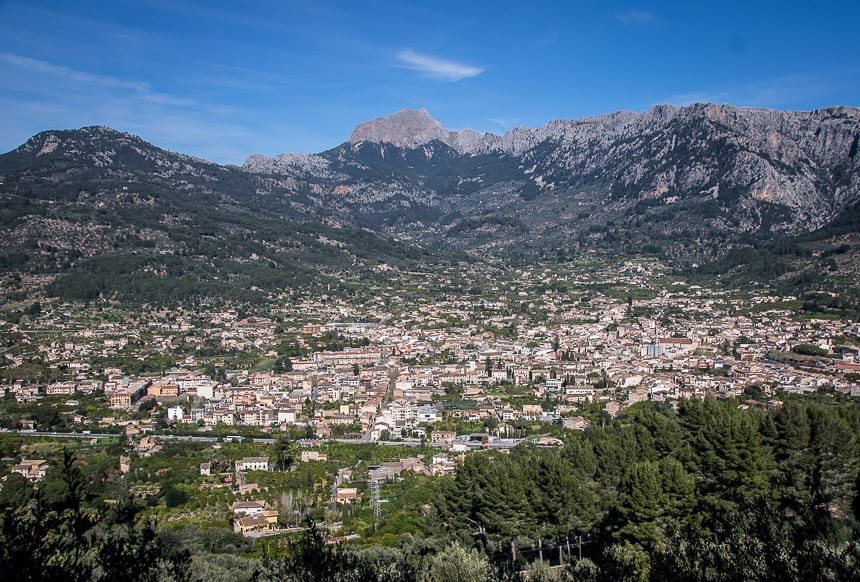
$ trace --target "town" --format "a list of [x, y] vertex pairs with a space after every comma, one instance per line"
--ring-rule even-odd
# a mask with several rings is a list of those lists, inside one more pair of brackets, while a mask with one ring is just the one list
[[719, 290], [688, 284], [655, 262], [591, 257], [595, 264], [579, 270], [539, 266], [504, 271], [485, 265], [456, 265], [434, 274], [382, 268], [378, 279], [353, 281], [352, 291], [286, 292], [266, 304], [130, 309], [119, 304], [68, 305], [22, 292], [38, 280], [4, 281], [7, 304], [16, 307], [2, 327], [4, 365], [0, 419], [5, 484], [15, 474], [37, 486], [62, 460], [61, 451], [73, 451], [105, 485], [108, 503], [117, 489], [141, 503], [145, 513], [193, 533], [202, 522], [259, 544], [307, 530], [308, 523], [321, 524], [329, 542], [389, 543], [419, 531], [423, 514], [445, 476], [454, 476], [469, 457], [523, 448], [562, 449], [594, 425], [605, 425], [642, 402], [673, 408], [689, 400], [719, 400], [739, 409], [774, 411], [788, 399], [860, 397], [859, 328], [854, 320], [805, 313], [798, 298], [760, 291]]
[[[91, 429], [126, 425], [129, 411], [156, 404], [164, 408], [170, 425], [190, 425], [203, 432], [218, 426], [256, 427], [263, 433], [285, 432], [299, 426], [309, 439], [349, 435], [369, 441], [427, 437], [442, 422], [482, 424], [497, 437], [512, 435], [517, 420], [562, 424], [568, 428], [585, 428], [582, 410], [600, 409], [611, 415], [636, 402], [697, 397], [741, 397], [753, 386], [766, 395], [814, 392], [826, 388], [860, 397], [856, 321], [793, 317], [797, 298], [709, 291], [675, 281], [659, 290], [652, 283], [656, 266], [626, 262], [609, 283], [526, 269], [479, 295], [443, 293], [441, 301], [427, 295], [410, 306], [392, 290], [382, 292], [363, 310], [348, 300], [332, 296], [299, 299], [261, 314], [239, 314], [236, 309], [146, 313], [117, 322], [58, 307], [5, 326], [5, 392], [24, 403], [57, 396], [71, 399], [102, 391], [113, 414], [99, 418], [74, 413], [68, 423]], [[59, 379], [47, 382], [28, 376], [36, 362]], [[45, 430], [31, 419], [24, 419], [18, 428]], [[576, 287], [574, 294], [556, 290]], [[129, 368], [117, 364], [130, 358]]]
[[[604, 415], [615, 417], [633, 403], [710, 397], [738, 399], [742, 406], [779, 406], [779, 394], [815, 393], [825, 390], [860, 397], [857, 322], [795, 317], [796, 298], [704, 290], [667, 277], [656, 264], [628, 262], [618, 265], [610, 281], [549, 269], [521, 269], [479, 293], [434, 292], [410, 301], [391, 288], [375, 290], [363, 310], [353, 301], [332, 295], [291, 298], [256, 315], [231, 309], [160, 311], [138, 313], [81, 311], [54, 304], [4, 326], [5, 394], [21, 405], [48, 400], [59, 407], [64, 432], [121, 433], [129, 438], [135, 455], [153, 455], [161, 448], [153, 433], [270, 439], [283, 435], [309, 440], [340, 439], [346, 442], [431, 446], [450, 453], [425, 460], [428, 475], [454, 472], [454, 456], [481, 447], [510, 447], [524, 439], [559, 444], [564, 430], [583, 430]], [[6, 429], [41, 432], [57, 430], [32, 416], [5, 417]], [[421, 274], [388, 273], [399, 287], [430, 287]], [[86, 413], [78, 400], [100, 396], [102, 414]], [[440, 282], [449, 287], [457, 280], [453, 276]]]

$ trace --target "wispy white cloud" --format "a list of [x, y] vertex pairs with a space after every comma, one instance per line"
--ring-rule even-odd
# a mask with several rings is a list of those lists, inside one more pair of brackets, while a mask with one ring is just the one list
[[477, 76], [484, 72], [482, 68], [417, 53], [411, 50], [405, 50], [398, 53], [397, 58], [404, 68], [421, 72], [427, 77], [445, 81], [456, 81]]
[[95, 125], [106, 125], [136, 134], [163, 147], [200, 156], [218, 162], [240, 162], [247, 151], [237, 144], [251, 142], [255, 131], [248, 125], [258, 123], [256, 118], [234, 106], [227, 107], [156, 91], [149, 83], [129, 78], [98, 74], [20, 55], [0, 52], [0, 75], [6, 82], [0, 89], [0, 109], [8, 114], [0, 117], [0, 151], [6, 151], [24, 142], [34, 131]]
[[647, 11], [635, 9], [632, 9], [615, 15], [616, 19], [626, 25], [646, 25], [653, 21], [654, 17], [653, 14]]
[[819, 73], [814, 75], [791, 75], [764, 80], [740, 87], [737, 92], [739, 101], [743, 104], [758, 107], [773, 107], [792, 106], [793, 102], [806, 101], [815, 101], [825, 94], [833, 83], [831, 74]]
[[46, 61], [8, 53], [0, 53], [0, 63], [24, 70], [28, 73], [58, 78], [78, 84], [94, 85], [105, 88], [132, 91], [147, 102], [164, 105], [183, 106], [192, 106], [196, 103], [190, 99], [176, 97], [153, 91], [150, 85], [145, 82], [125, 79], [86, 72], [55, 64]]
[[195, 106], [196, 102], [192, 99], [188, 98], [175, 97], [160, 93], [145, 92], [142, 96], [143, 99], [151, 103], [162, 105], [185, 107]]
[[67, 80], [82, 83], [96, 84], [105, 87], [134, 90], [142, 93], [150, 91], [150, 86], [146, 83], [99, 75], [77, 70], [40, 60], [8, 53], [0, 53], [0, 62], [33, 73], [61, 77]]

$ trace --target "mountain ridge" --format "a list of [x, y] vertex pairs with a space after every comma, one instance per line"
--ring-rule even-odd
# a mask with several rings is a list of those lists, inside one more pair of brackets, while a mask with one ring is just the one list
[[[698, 103], [687, 107], [657, 106], [643, 113], [624, 111], [574, 120], [554, 120], [539, 128], [516, 128], [501, 136], [486, 133], [471, 142], [446, 129], [425, 111], [404, 111], [359, 125], [349, 141], [319, 154], [284, 154], [272, 158], [251, 155], [243, 167], [220, 165], [158, 148], [132, 135], [100, 127], [42, 132], [0, 158], [0, 201], [6, 209], [1, 225], [0, 265], [36, 264], [55, 270], [120, 248], [136, 253], [204, 255], [219, 246], [218, 232], [230, 233], [232, 242], [216, 251], [243, 265], [248, 255], [269, 256], [273, 265], [292, 265], [343, 249], [327, 259], [338, 265], [427, 255], [420, 248], [514, 261], [565, 260], [592, 249], [623, 254], [652, 253], [685, 266], [723, 258], [734, 248], [747, 248], [820, 229], [857, 207], [860, 202], [860, 109], [840, 106], [797, 113]], [[384, 250], [369, 254], [349, 246], [362, 231], [371, 247]], [[262, 237], [255, 234], [254, 221], [265, 226]], [[193, 237], [202, 233], [209, 237], [202, 247]], [[303, 231], [297, 240], [283, 229]]]
[[[805, 111], [733, 106], [729, 104], [695, 103], [685, 106], [658, 104], [643, 112], [620, 110], [608, 113], [569, 119], [561, 118], [553, 119], [538, 127], [517, 126], [500, 135], [488, 132], [482, 134], [471, 129], [457, 130], [447, 129], [424, 108], [416, 109], [405, 109], [358, 124], [345, 143], [354, 144], [362, 142], [389, 143], [399, 147], [413, 149], [437, 140], [453, 148], [462, 154], [486, 153], [496, 151], [516, 155], [521, 154], [533, 144], [546, 139], [561, 139], [570, 129], [594, 126], [619, 130], [630, 125], [641, 127], [657, 121], [667, 121], [685, 112], [704, 110], [712, 118], [725, 119], [729, 114], [740, 118], [793, 117], [797, 118], [847, 114], [857, 118], [860, 108], [837, 105]], [[315, 154], [287, 153], [279, 155], [291, 155], [298, 156]], [[254, 154], [249, 158], [266, 158], [260, 154]]]
[[279, 177], [274, 179], [161, 149], [133, 135], [94, 125], [83, 129], [40, 132], [20, 147], [0, 157], [0, 271], [14, 274], [29, 273], [50, 279], [46, 292], [69, 299], [92, 300], [100, 298], [161, 304], [178, 301], [256, 301], [291, 288], [336, 283], [344, 269], [366, 270], [378, 263], [421, 262], [424, 252], [345, 224], [309, 199], [304, 182]]

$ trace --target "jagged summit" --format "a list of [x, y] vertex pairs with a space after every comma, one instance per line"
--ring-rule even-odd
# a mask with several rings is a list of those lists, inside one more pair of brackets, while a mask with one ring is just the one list
[[[546, 211], [547, 222], [554, 222], [564, 205], [557, 200], [575, 200], [578, 207], [596, 203], [609, 211], [611, 203], [636, 205], [624, 217], [661, 214], [656, 208], [667, 210], [662, 226], [698, 223], [707, 225], [701, 240], [712, 240], [712, 232], [796, 232], [824, 225], [860, 199], [858, 143], [860, 139], [860, 109], [836, 106], [810, 111], [782, 111], [702, 103], [685, 106], [657, 105], [644, 112], [624, 111], [575, 119], [555, 119], [539, 127], [518, 126], [502, 135], [447, 130], [425, 110], [406, 110], [359, 125], [347, 144], [320, 155], [327, 176], [343, 174], [353, 178], [335, 186], [340, 204], [352, 201], [363, 208], [390, 197], [392, 214], [401, 217], [406, 207], [440, 208], [469, 215], [483, 209], [468, 207], [471, 192], [484, 192], [496, 202], [508, 187], [515, 193], [509, 212], [519, 214], [518, 200]], [[294, 176], [313, 161], [289, 157], [245, 164], [247, 168]], [[443, 154], [429, 142], [448, 144], [458, 155]], [[385, 168], [385, 179], [368, 178], [367, 169]], [[408, 202], [393, 204], [397, 196], [411, 197]], [[689, 219], [677, 219], [686, 211]], [[598, 215], [595, 206], [588, 216]]]
[[455, 131], [445, 129], [439, 121], [433, 118], [425, 108], [417, 109], [404, 109], [390, 115], [377, 118], [357, 125], [347, 143], [371, 142], [389, 143], [398, 147], [414, 148], [436, 140], [443, 142], [461, 153], [472, 153], [485, 137], [470, 129]]
[[[424, 108], [414, 109], [407, 108], [357, 125], [346, 143], [350, 144], [369, 143], [386, 143], [400, 148], [413, 149], [427, 144], [435, 140], [444, 143], [461, 154], [472, 154], [489, 148], [488, 144], [495, 144], [501, 138], [491, 133], [482, 134], [470, 129], [458, 131], [448, 130]], [[272, 158], [259, 154], [250, 155], [242, 166], [250, 171], [292, 173], [309, 168], [323, 169], [328, 163], [318, 155], [287, 153]]]
[[434, 139], [442, 140], [447, 138], [448, 131], [443, 128], [441, 123], [432, 117], [425, 108], [417, 109], [404, 109], [390, 115], [376, 118], [370, 121], [357, 125], [348, 141], [354, 143], [365, 141], [390, 143], [399, 147], [412, 147], [426, 143]]

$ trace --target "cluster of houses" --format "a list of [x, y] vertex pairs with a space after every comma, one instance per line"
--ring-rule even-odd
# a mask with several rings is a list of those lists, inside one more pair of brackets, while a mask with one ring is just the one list
[[[838, 320], [793, 321], [781, 297], [734, 298], [694, 288], [680, 288], [649, 299], [621, 299], [595, 293], [582, 302], [550, 288], [561, 276], [524, 270], [508, 289], [494, 287], [495, 300], [459, 294], [420, 302], [395, 316], [386, 309], [398, 298], [383, 293], [360, 312], [341, 298], [321, 297], [283, 308], [290, 325], [262, 317], [242, 317], [234, 311], [194, 313], [157, 313], [138, 328], [103, 322], [93, 329], [70, 330], [68, 340], [43, 343], [23, 329], [18, 330], [49, 365], [74, 371], [75, 379], [43, 385], [16, 379], [2, 387], [23, 402], [49, 395], [70, 396], [103, 390], [118, 417], [151, 399], [167, 406], [168, 421], [209, 427], [221, 424], [254, 426], [270, 432], [299, 424], [318, 437], [357, 432], [372, 440], [406, 435], [420, 437], [441, 420], [489, 421], [501, 435], [519, 420], [557, 422], [580, 427], [578, 405], [599, 400], [610, 413], [639, 400], [741, 395], [747, 386], [806, 393], [827, 386], [860, 396], [858, 349], [838, 341], [859, 335], [857, 322]], [[194, 355], [186, 356], [179, 367], [139, 378], [115, 367], [92, 370], [91, 356], [108, 357], [140, 341], [143, 331], [151, 333], [146, 349], [159, 355], [206, 345], [276, 357], [278, 334], [291, 334], [300, 343], [333, 335], [358, 347], [314, 352], [291, 360], [291, 369], [278, 373], [229, 370], [218, 380], [203, 373]], [[796, 344], [810, 344], [841, 357], [821, 360], [807, 366], [771, 358], [773, 352], [788, 352]], [[613, 275], [629, 284], [648, 285], [649, 269], [630, 263]], [[532, 404], [513, 406], [505, 395], [505, 386], [526, 387]], [[519, 314], [540, 308], [546, 314], [540, 323]], [[115, 419], [73, 418], [74, 422], [106, 424]], [[317, 322], [300, 321], [297, 312], [317, 314]], [[339, 323], [338, 316], [378, 322]], [[52, 321], [60, 332], [67, 321], [57, 315]], [[10, 368], [24, 356], [6, 354]], [[541, 277], [546, 278], [538, 293], [533, 284]]]
[[270, 507], [264, 501], [236, 501], [231, 506], [231, 510], [234, 516], [233, 523], [234, 532], [247, 536], [251, 534], [276, 531], [278, 528], [278, 511]]
[[[360, 309], [337, 297], [322, 296], [287, 305], [271, 317], [247, 317], [233, 311], [148, 313], [137, 326], [103, 321], [87, 329], [74, 328], [74, 313], [56, 313], [40, 323], [68, 336], [61, 341], [15, 326], [25, 349], [2, 354], [7, 371], [36, 355], [50, 367], [67, 371], [67, 380], [47, 383], [12, 377], [0, 388], [25, 403], [49, 396], [76, 397], [103, 391], [112, 413], [97, 419], [70, 412], [71, 422], [89, 426], [122, 426], [140, 457], [159, 453], [153, 420], [132, 420], [132, 413], [153, 400], [165, 408], [167, 422], [206, 430], [217, 425], [256, 427], [263, 432], [287, 431], [299, 425], [316, 438], [359, 434], [364, 442], [410, 437], [427, 439], [438, 451], [429, 458], [410, 457], [369, 467], [367, 481], [374, 486], [410, 473], [445, 475], [455, 471], [458, 456], [473, 447], [508, 446], [521, 423], [559, 423], [571, 431], [588, 428], [582, 405], [596, 403], [613, 417], [630, 404], [645, 400], [670, 401], [684, 398], [740, 396], [752, 385], [771, 395], [778, 390], [802, 393], [829, 387], [860, 397], [860, 350], [849, 342], [860, 335], [858, 322], [842, 320], [794, 320], [782, 297], [738, 298], [681, 286], [648, 299], [620, 298], [594, 292], [575, 300], [552, 283], [593, 283], [597, 281], [524, 269], [505, 287], [493, 284], [492, 300], [481, 294], [444, 294], [407, 304], [394, 293], [381, 292]], [[311, 351], [272, 371], [228, 370], [212, 378], [194, 355], [208, 348], [277, 359], [279, 338], [285, 335], [302, 347], [334, 336], [353, 346], [339, 350]], [[200, 474], [209, 477], [203, 487], [227, 487], [241, 495], [260, 490], [258, 484], [245, 481], [247, 472], [273, 470], [267, 457], [245, 457], [225, 469], [210, 461], [200, 464]], [[108, 359], [144, 341], [148, 352], [160, 355], [186, 354], [176, 367], [138, 376], [113, 365], [95, 370], [90, 361]], [[262, 501], [236, 501], [231, 507], [235, 532], [246, 536], [278, 531], [278, 510]], [[363, 502], [363, 487], [357, 486], [351, 469], [340, 469], [331, 494], [334, 507]], [[613, 276], [631, 286], [647, 287], [651, 272], [636, 265], [626, 265]], [[34, 482], [44, 477], [48, 464], [45, 460], [23, 460], [11, 470]], [[486, 432], [464, 435], [444, 429], [451, 421], [486, 425]], [[831, 358], [784, 356], [799, 344], [811, 345]], [[301, 463], [328, 462], [324, 452], [301, 450]], [[533, 439], [537, 446], [561, 446], [560, 442], [546, 437]], [[32, 419], [24, 419], [21, 429], [41, 428]], [[122, 472], [130, 471], [130, 456], [120, 460]], [[458, 282], [450, 278], [439, 283], [454, 286]]]
[[[450, 474], [455, 471], [457, 461], [463, 457], [451, 458], [447, 453], [440, 452], [433, 455], [426, 464], [420, 457], [411, 457], [370, 466], [365, 481], [370, 484], [372, 489], [400, 477], [406, 472], [427, 475], [441, 475]], [[235, 501], [231, 506], [233, 528], [235, 533], [253, 537], [280, 532], [282, 528], [278, 522], [278, 510], [261, 500]], [[255, 484], [242, 486], [244, 471], [264, 471], [273, 470], [266, 457], [249, 457], [237, 460], [234, 464], [235, 476], [231, 475], [226, 479], [231, 482], [222, 486], [233, 488], [238, 494], [260, 490]], [[331, 500], [334, 506], [352, 505], [363, 500], [358, 488], [351, 483], [354, 477], [352, 468], [342, 468], [338, 470]], [[314, 450], [303, 450], [301, 456], [301, 462], [326, 462], [327, 458], [325, 454]], [[200, 464], [200, 474], [204, 476], [212, 476], [212, 462]]]

